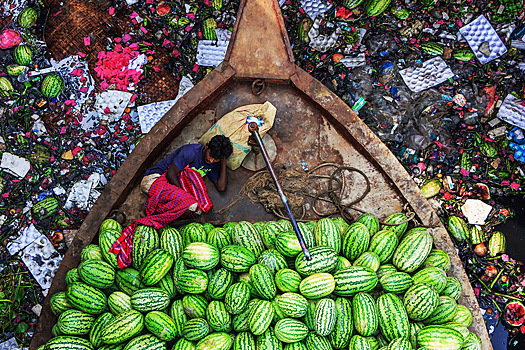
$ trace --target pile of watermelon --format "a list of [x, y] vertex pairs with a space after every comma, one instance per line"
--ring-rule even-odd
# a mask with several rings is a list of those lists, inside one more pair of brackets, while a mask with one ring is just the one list
[[51, 340], [40, 349], [49, 350], [69, 349], [82, 350], [151, 350], [162, 349], [181, 350], [275, 350], [321, 350], [338, 349], [361, 350], [407, 350], [412, 349], [481, 350], [481, 339], [467, 329], [472, 324], [472, 314], [466, 307], [456, 303], [462, 292], [460, 281], [446, 275], [452, 263], [444, 250], [434, 249], [432, 235], [423, 227], [408, 228], [405, 215], [397, 212], [384, 221], [393, 225], [381, 225], [373, 214], [364, 214], [350, 225], [340, 219], [324, 218], [316, 222], [298, 223], [311, 255], [310, 262], [305, 258], [290, 222], [286, 220], [251, 223], [245, 221], [228, 223], [222, 227], [192, 223], [178, 229], [166, 227], [158, 231], [147, 226], [139, 226], [133, 238], [132, 266], [122, 269], [118, 268], [115, 254], [109, 253], [109, 248], [121, 234], [121, 227], [115, 220], [105, 219], [99, 231], [99, 244], [84, 247], [80, 265], [66, 274], [66, 291], [53, 294], [50, 307], [58, 317]]

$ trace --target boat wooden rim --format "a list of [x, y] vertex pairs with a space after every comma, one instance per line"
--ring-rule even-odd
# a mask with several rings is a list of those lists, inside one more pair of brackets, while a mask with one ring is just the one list
[[[437, 215], [410, 176], [390, 151], [356, 114], [335, 94], [295, 64], [293, 55], [277, 0], [242, 0], [236, 22], [224, 61], [192, 89], [185, 94], [139, 143], [107, 185], [82, 224], [62, 261], [49, 290], [29, 350], [35, 350], [52, 338], [51, 330], [57, 319], [51, 311], [49, 303], [51, 295], [64, 289], [64, 281], [67, 271], [78, 266], [81, 250], [95, 239], [100, 224], [113, 210], [127, 208], [131, 197], [136, 193], [145, 170], [179, 139], [183, 139], [191, 122], [200, 117], [213, 105], [219, 115], [247, 102], [275, 98], [278, 94], [290, 99], [299, 106], [303, 102], [308, 106], [298, 111], [307, 114], [315, 109], [316, 116], [301, 117], [303, 122], [316, 120], [323, 125], [324, 131], [339, 134], [341, 144], [332, 146], [340, 151], [339, 159], [345, 159], [344, 149], [359, 155], [385, 187], [385, 206], [375, 204], [377, 210], [391, 214], [395, 208], [388, 206], [393, 203], [408, 207], [415, 215], [415, 219], [432, 232], [435, 246], [446, 251], [451, 258], [451, 268], [448, 275], [458, 278], [464, 290], [459, 302], [469, 308], [474, 316], [470, 330], [481, 338], [484, 350], [493, 350], [475, 295], [448, 233]], [[209, 215], [209, 221], [215, 224], [246, 219], [246, 212], [233, 208], [229, 215]], [[264, 83], [266, 91], [256, 98], [250, 88], [255, 81]], [[282, 142], [298, 142], [288, 139], [302, 135], [290, 134], [289, 130], [280, 130]], [[212, 200], [225, 203], [224, 197], [211, 192]], [[278, 123], [291, 128], [296, 124], [283, 118]], [[300, 125], [306, 143], [308, 126]], [[290, 104], [281, 108], [294, 109]], [[295, 150], [283, 150], [291, 154]]]

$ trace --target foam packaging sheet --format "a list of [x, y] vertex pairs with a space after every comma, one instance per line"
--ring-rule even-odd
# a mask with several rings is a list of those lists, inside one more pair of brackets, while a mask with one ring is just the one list
[[320, 52], [325, 52], [336, 44], [338, 39], [341, 32], [342, 31], [340, 27], [336, 27], [336, 29], [330, 35], [320, 34], [320, 26], [322, 22], [322, 18], [317, 18], [314, 22], [308, 34], [310, 47]]
[[22, 260], [32, 274], [35, 279], [43, 289], [48, 289], [51, 285], [52, 280], [59, 266], [62, 259], [59, 253], [55, 250], [53, 246], [46, 236], [42, 235], [40, 237], [24, 249], [22, 255]]
[[525, 129], [525, 101], [517, 98], [513, 94], [508, 94], [500, 107], [498, 114], [498, 118], [512, 125], [516, 126], [520, 128]]
[[318, 15], [321, 15], [328, 11], [331, 7], [331, 5], [321, 0], [301, 0], [301, 6], [307, 15], [313, 20], [315, 20]]
[[0, 343], [0, 350], [9, 350], [20, 349], [14, 337], [13, 337], [4, 342]]
[[481, 64], [485, 64], [501, 56], [507, 52], [507, 48], [491, 24], [484, 15], [480, 15], [480, 16], [460, 29], [460, 33], [465, 39]]
[[441, 83], [454, 76], [454, 74], [450, 68], [441, 57], [436, 57], [429, 60], [425, 61], [421, 67], [412, 67], [401, 70], [400, 73], [406, 85], [414, 92], [420, 92]]
[[197, 53], [196, 59], [197, 59], [196, 63], [201, 66], [207, 66], [216, 67], [224, 60], [229, 41], [223, 41], [219, 40], [215, 41], [209, 40], [202, 40], [198, 42]]
[[94, 106], [95, 110], [99, 113], [101, 119], [107, 119], [111, 122], [117, 121], [123, 114], [125, 109], [128, 105], [132, 96], [132, 94], [128, 92], [124, 92], [116, 90], [107, 90], [102, 92], [97, 96], [95, 105]]
[[33, 242], [42, 235], [35, 227], [32, 223], [30, 226], [25, 228], [21, 235], [17, 237], [17, 239], [7, 244], [7, 248], [10, 254], [13, 255], [17, 254], [18, 252], [26, 247]]
[[30, 162], [26, 159], [7, 152], [4, 152], [1, 159], [0, 168], [11, 174], [20, 178], [24, 178], [30, 169]]

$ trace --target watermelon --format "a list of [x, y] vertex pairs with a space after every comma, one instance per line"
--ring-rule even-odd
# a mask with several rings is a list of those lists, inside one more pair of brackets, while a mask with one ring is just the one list
[[[444, 51], [444, 49], [443, 45], [439, 43], [429, 42], [422, 42], [421, 45], [421, 49], [426, 53], [430, 55], [443, 55]], [[441, 183], [439, 179], [434, 179], [434, 181], [439, 183], [441, 185]], [[440, 186], [437, 191], [438, 193], [441, 188], [441, 186]], [[427, 198], [431, 198], [426, 196], [425, 196]]]
[[24, 44], [23, 45], [19, 45], [14, 49], [13, 54], [14, 61], [19, 65], [25, 66], [30, 64], [32, 60], [32, 52], [29, 46]]
[[250, 223], [246, 221], [240, 221], [233, 229], [232, 241], [236, 245], [243, 246], [252, 252], [257, 258], [265, 249], [265, 247], [261, 236], [257, 229]]
[[134, 268], [140, 271], [143, 262], [147, 255], [154, 250], [159, 248], [160, 244], [159, 236], [157, 232], [154, 228], [147, 226], [143, 225], [139, 225], [135, 231], [132, 242], [132, 264]]
[[382, 287], [386, 292], [390, 292], [396, 294], [404, 292], [411, 287], [414, 282], [413, 281], [412, 277], [408, 274], [404, 272], [394, 272], [381, 277], [379, 281]]
[[335, 302], [336, 314], [337, 316], [335, 326], [332, 332], [328, 335], [329, 341], [332, 346], [337, 349], [341, 349], [346, 347], [349, 343], [352, 335], [353, 325], [352, 318], [353, 320], [352, 310], [352, 306], [349, 300], [343, 297], [335, 298]]
[[268, 328], [273, 319], [274, 315], [274, 309], [270, 301], [264, 300], [259, 300], [250, 311], [249, 316], [249, 328], [252, 334], [256, 335], [260, 335], [264, 333]]
[[98, 289], [84, 283], [80, 282], [75, 282], [68, 286], [66, 290], [66, 296], [71, 305], [77, 309], [85, 312], [91, 314], [97, 315], [103, 312], [106, 307], [107, 303], [107, 299], [103, 292]]
[[[382, 230], [393, 230], [400, 241], [405, 233], [408, 226], [408, 223], [406, 215], [402, 213], [395, 213], [384, 219], [384, 223], [389, 225], [383, 225]], [[368, 0], [367, 2], [384, 1], [386, 0]], [[387, 0], [389, 2], [392, 0]]]
[[189, 319], [196, 318], [206, 318], [206, 311], [209, 304], [208, 300], [204, 296], [200, 294], [188, 294], [183, 297], [182, 302], [182, 306], [185, 313]]
[[231, 237], [227, 231], [223, 228], [213, 228], [207, 235], [207, 243], [214, 246], [218, 249], [220, 250], [224, 247], [232, 244], [232, 240]]
[[49, 98], [55, 98], [59, 96], [62, 92], [64, 88], [64, 79], [60, 75], [56, 74], [49, 74], [44, 77], [40, 86], [40, 90], [43, 96]]
[[174, 301], [170, 307], [169, 311], [169, 315], [173, 320], [175, 324], [175, 330], [176, 336], [181, 337], [182, 335], [184, 326], [188, 320], [188, 319], [185, 312], [184, 311], [183, 304], [182, 300], [178, 299], [180, 300], [174, 300]]
[[451, 266], [451, 260], [447, 253], [440, 249], [432, 249], [423, 264], [423, 267], [436, 267], [442, 269], [445, 273], [448, 272]]
[[188, 246], [190, 243], [199, 242], [207, 242], [207, 237], [206, 232], [202, 224], [193, 222], [185, 226], [181, 231], [183, 242], [184, 247]]
[[57, 316], [58, 316], [63, 312], [69, 309], [73, 309], [74, 307], [69, 301], [67, 297], [65, 292], [59, 292], [52, 295], [50, 301], [50, 307], [52, 312]]
[[67, 286], [75, 282], [82, 282], [82, 280], [79, 275], [78, 273], [78, 269], [76, 268], [69, 270], [66, 274], [65, 282]]
[[393, 230], [381, 230], [374, 235], [371, 240], [368, 250], [377, 254], [379, 258], [379, 263], [383, 264], [389, 261], [392, 257], [398, 244], [398, 238], [396, 234]]
[[231, 320], [231, 316], [226, 309], [224, 302], [216, 300], [212, 300], [209, 304], [206, 311], [207, 319], [209, 324], [212, 329], [218, 332], [222, 331], [227, 332], [231, 331], [232, 327]]
[[324, 218], [319, 220], [315, 226], [314, 230], [314, 234], [316, 246], [322, 246], [332, 248], [338, 255], [341, 250], [342, 243], [341, 240], [341, 234], [339, 229], [335, 223], [331, 219], [327, 218]]
[[201, 318], [195, 318], [189, 320], [185, 325], [182, 333], [183, 337], [189, 341], [198, 341], [202, 339], [207, 336], [210, 332], [210, 328], [208, 324], [205, 319]]
[[122, 230], [122, 226], [116, 220], [112, 219], [105, 219], [101, 224], [99, 228], [99, 233], [104, 232], [108, 230], [118, 231], [121, 232]]
[[235, 338], [233, 346], [233, 350], [239, 350], [250, 349], [254, 350], [256, 349], [256, 345], [254, 336], [249, 332], [239, 332]]
[[448, 229], [449, 231], [456, 240], [460, 242], [465, 241], [469, 235], [469, 228], [466, 222], [462, 219], [456, 216], [450, 216], [448, 219]]
[[294, 231], [283, 231], [278, 234], [275, 243], [275, 247], [277, 251], [286, 257], [290, 257], [293, 258], [297, 256], [302, 252], [302, 248], [298, 239]]
[[465, 306], [461, 304], [458, 304], [456, 313], [454, 317], [454, 318], [450, 321], [459, 323], [463, 325], [467, 328], [471, 326], [473, 320], [473, 316], [470, 310]]
[[214, 18], [211, 17], [203, 21], [202, 26], [203, 31], [203, 35], [206, 40], [217, 40], [217, 35], [216, 37], [215, 29], [217, 28], [217, 24]]
[[259, 264], [255, 264], [250, 268], [249, 273], [250, 280], [255, 290], [260, 297], [267, 300], [270, 300], [274, 298], [276, 294], [276, 286], [273, 277], [269, 268], [265, 265]]
[[168, 306], [170, 301], [168, 294], [163, 290], [159, 288], [146, 288], [135, 291], [132, 295], [130, 300], [133, 309], [142, 312], [146, 312], [158, 310], [162, 310]]
[[134, 310], [132, 310], [113, 317], [106, 325], [101, 334], [101, 342], [108, 344], [117, 344], [125, 342], [141, 332], [144, 327], [144, 319], [141, 313]]
[[57, 324], [59, 329], [62, 334], [67, 335], [85, 335], [89, 333], [95, 321], [95, 316], [88, 314], [78, 310], [71, 309], [65, 311], [59, 316]]
[[457, 301], [461, 295], [462, 293], [462, 287], [461, 283], [457, 278], [453, 277], [447, 277], [447, 283], [445, 287], [441, 292], [442, 293], [439, 294], [448, 296]]
[[212, 274], [209, 280], [208, 285], [208, 295], [213, 299], [217, 299], [219, 300], [224, 299], [228, 289], [233, 281], [233, 276], [231, 272], [225, 269], [221, 268]]
[[426, 284], [434, 288], [438, 294], [444, 289], [447, 283], [447, 277], [444, 271], [438, 268], [434, 267], [428, 267], [430, 268], [425, 268], [419, 271], [415, 274], [412, 277], [414, 283], [421, 283]]
[[387, 275], [391, 273], [398, 272], [396, 268], [391, 264], [383, 264], [385, 265], [380, 265], [379, 269], [376, 272], [378, 279], [380, 279]]
[[207, 350], [211, 349], [218, 350], [227, 350], [231, 348], [233, 344], [233, 338], [229, 334], [222, 332], [219, 332], [210, 334], [198, 342], [194, 350]]
[[239, 282], [230, 286], [227, 291], [224, 300], [227, 311], [234, 315], [239, 314], [245, 310], [248, 305], [250, 298], [250, 291], [248, 285], [244, 282]]
[[262, 350], [279, 350], [282, 348], [282, 344], [280, 340], [276, 337], [273, 328], [268, 328], [264, 333], [258, 336], [257, 335], [256, 344], [256, 348]]
[[306, 338], [305, 340], [306, 346], [308, 350], [331, 350], [333, 349], [327, 337], [325, 337], [318, 335], [314, 332], [310, 332]]
[[71, 336], [57, 336], [48, 341], [45, 345], [45, 350], [61, 350], [65, 349], [78, 350], [93, 350], [94, 348], [91, 343], [87, 340], [79, 337]]
[[100, 315], [94, 322], [89, 332], [89, 339], [91, 343], [94, 347], [99, 348], [102, 344], [101, 335], [106, 326], [113, 317], [112, 313], [107, 312]]
[[300, 275], [296, 271], [289, 269], [285, 268], [278, 271], [275, 276], [275, 282], [278, 289], [282, 292], [299, 292], [299, 286], [302, 280]]
[[334, 278], [331, 274], [325, 273], [318, 273], [307, 277], [300, 282], [299, 289], [300, 293], [307, 299], [319, 299], [329, 295], [333, 292], [336, 287], [336, 282]]
[[[369, 232], [371, 237], [373, 237], [380, 229], [380, 225], [379, 221], [376, 216], [370, 213], [364, 213], [357, 218], [356, 222], [358, 222], [364, 224], [367, 228]], [[356, 0], [360, 2], [363, 0]], [[347, 1], [351, 1], [353, 0], [349, 0]]]
[[482, 343], [480, 337], [474, 333], [469, 332], [468, 336], [465, 339], [462, 346], [462, 350], [481, 350], [482, 348]]
[[176, 326], [175, 321], [163, 312], [157, 311], [152, 311], [147, 313], [144, 320], [144, 324], [147, 329], [158, 338], [163, 341], [169, 341], [173, 340], [176, 336]]
[[361, 335], [365, 337], [371, 336], [377, 330], [378, 324], [378, 319], [377, 310], [374, 298], [370, 294], [361, 292], [355, 295], [352, 301], [352, 314], [356, 331]]
[[356, 222], [351, 224], [345, 232], [342, 237], [342, 243], [341, 254], [351, 261], [353, 261], [356, 259], [368, 249], [370, 240], [370, 234], [367, 227], [363, 223]]
[[272, 274], [273, 275], [278, 271], [284, 268], [288, 267], [285, 257], [276, 250], [274, 249], [269, 249], [264, 251], [259, 255], [258, 259], [258, 263], [267, 266]]
[[506, 247], [506, 239], [503, 233], [498, 231], [494, 231], [489, 241], [488, 246], [489, 254], [493, 256], [495, 256], [498, 254], [505, 253]]
[[131, 296], [131, 294], [142, 287], [141, 281], [140, 272], [130, 267], [127, 268], [116, 270], [115, 278], [115, 282], [119, 290]]
[[437, 307], [439, 299], [437, 292], [430, 286], [423, 284], [416, 284], [408, 289], [404, 296], [403, 302], [409, 318], [415, 321], [421, 321], [429, 317]]
[[431, 235], [424, 230], [406, 236], [397, 247], [392, 259], [393, 265], [398, 269], [405, 272], [410, 273], [419, 268], [427, 258], [432, 248], [433, 239]]
[[439, 296], [438, 302], [436, 307], [430, 315], [425, 319], [423, 321], [424, 324], [431, 324], [436, 325], [445, 323], [454, 320], [455, 314], [456, 314], [458, 305], [455, 300], [447, 296]]
[[[28, 69], [26, 66], [16, 65], [17, 64], [7, 65], [7, 73], [12, 76], [18, 76], [26, 72]], [[9, 84], [11, 83], [8, 80]], [[1, 97], [1, 93], [0, 95]]]
[[303, 276], [309, 276], [316, 273], [327, 272], [329, 273], [335, 269], [337, 262], [337, 254], [332, 248], [328, 247], [318, 246], [309, 249], [311, 259], [307, 260], [303, 252], [298, 255], [295, 261], [295, 270]]
[[402, 302], [395, 294], [387, 293], [379, 297], [376, 302], [378, 314], [378, 322], [381, 332], [389, 342], [396, 338], [403, 337], [409, 338], [409, 324], [408, 317]]
[[188, 269], [180, 274], [178, 277], [177, 284], [182, 292], [186, 293], [197, 294], [203, 293], [207, 289], [208, 285], [208, 278], [207, 274], [203, 271], [195, 269]]
[[132, 309], [131, 305], [130, 296], [124, 293], [125, 292], [115, 291], [109, 295], [108, 300], [108, 307], [111, 312], [115, 315], [128, 311]]
[[354, 335], [351, 339], [349, 345], [349, 350], [371, 350], [371, 346], [369, 342], [363, 337], [359, 335]]
[[266, 223], [260, 232], [261, 236], [262, 239], [264, 244], [267, 249], [274, 249], [275, 247], [275, 243], [277, 236], [281, 231], [282, 233], [282, 229], [281, 225], [274, 221], [271, 221]]
[[209, 270], [215, 267], [219, 263], [220, 255], [218, 248], [214, 246], [207, 243], [201, 242], [194, 242], [187, 245], [184, 249], [182, 254], [182, 258], [184, 262], [187, 267], [192, 268], [203, 270]]
[[151, 286], [158, 283], [169, 271], [173, 264], [173, 258], [171, 254], [167, 251], [163, 249], [155, 249], [147, 254], [141, 266], [140, 270], [142, 281], [146, 286]]
[[10, 81], [5, 77], [0, 77], [0, 97], [10, 97], [12, 92], [14, 91], [14, 89]]
[[256, 263], [256, 257], [254, 253], [248, 249], [244, 247], [236, 245], [231, 245], [229, 246], [223, 247], [220, 253], [220, 262], [222, 267], [232, 272], [245, 272], [249, 271], [250, 267]]
[[365, 252], [359, 256], [354, 262], [353, 266], [360, 266], [367, 267], [374, 271], [374, 272], [378, 270], [380, 263], [379, 257], [376, 253], [372, 252]]
[[174, 261], [175, 261], [182, 256], [183, 244], [182, 237], [178, 231], [174, 228], [167, 226], [160, 230], [160, 240], [159, 247], [169, 253]]
[[418, 332], [417, 338], [417, 342], [419, 346], [424, 347], [429, 349], [452, 350], [458, 350], [462, 348], [463, 342], [463, 338], [461, 334], [457, 331], [453, 329], [445, 327], [439, 326], [427, 326]]
[[285, 317], [299, 318], [305, 316], [307, 311], [308, 303], [306, 298], [301, 295], [297, 293], [288, 292], [278, 296], [276, 299], [278, 307]]
[[102, 252], [99, 246], [94, 244], [90, 244], [88, 245], [82, 249], [81, 256], [81, 262], [83, 262], [90, 259], [94, 259], [103, 260], [103, 257]]
[[101, 289], [105, 289], [110, 287], [113, 283], [115, 279], [115, 271], [113, 267], [108, 263], [102, 260], [96, 259], [91, 259], [81, 262], [77, 269], [79, 275], [83, 282], [91, 286]]
[[27, 28], [31, 27], [36, 23], [38, 15], [36, 10], [35, 9], [30, 7], [26, 7], [18, 14], [17, 21], [18, 25], [23, 28]]
[[375, 288], [378, 282], [378, 279], [376, 273], [368, 267], [356, 266], [353, 266], [336, 272], [333, 277], [335, 282], [335, 286], [334, 293], [340, 296], [351, 296], [360, 292], [368, 292]]
[[292, 343], [301, 341], [308, 335], [309, 331], [306, 325], [302, 322], [298, 320], [290, 318], [286, 318], [279, 321], [275, 324], [274, 330], [276, 338], [285, 343]]
[[150, 334], [145, 334], [132, 339], [125, 347], [124, 350], [166, 350], [166, 344], [154, 335]]

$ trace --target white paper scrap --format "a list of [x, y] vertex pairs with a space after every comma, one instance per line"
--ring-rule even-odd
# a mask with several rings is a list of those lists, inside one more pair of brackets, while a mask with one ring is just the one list
[[11, 174], [20, 178], [24, 178], [30, 169], [30, 162], [26, 159], [7, 152], [3, 152], [0, 167], [1, 168]]
[[420, 92], [443, 82], [454, 76], [454, 74], [450, 68], [441, 57], [436, 57], [423, 62], [422, 67], [411, 67], [401, 70], [400, 73], [407, 86], [414, 92]]
[[480, 62], [481, 64], [485, 64], [501, 56], [507, 52], [507, 48], [499, 36], [494, 28], [484, 15], [480, 15], [480, 16], [467, 25], [466, 25], [459, 30], [461, 34], [466, 40]]
[[472, 225], [484, 225], [486, 220], [492, 209], [492, 206], [489, 205], [480, 200], [474, 199], [467, 199], [461, 209], [463, 213], [468, 220], [468, 223]]

